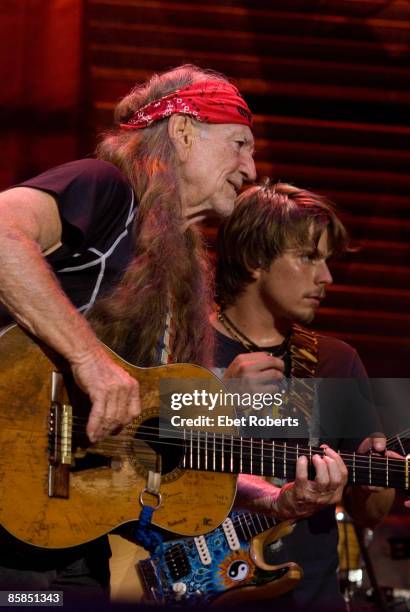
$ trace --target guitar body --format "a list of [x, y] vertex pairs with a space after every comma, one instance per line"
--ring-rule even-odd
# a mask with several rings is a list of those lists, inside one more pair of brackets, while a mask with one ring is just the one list
[[[143, 414], [117, 436], [112, 436], [101, 444], [91, 445], [85, 435], [85, 427], [90, 405], [84, 394], [75, 389], [67, 366], [54, 355], [33, 342], [19, 327], [15, 326], [3, 332], [0, 342], [0, 523], [16, 538], [39, 547], [62, 548], [81, 544], [107, 533], [117, 526], [138, 518], [140, 510], [139, 497], [145, 486], [148, 470], [155, 469], [157, 459], [155, 451], [144, 441], [136, 440], [137, 432], [143, 423], [152, 423], [158, 416], [160, 401], [160, 379], [202, 379], [219, 391], [222, 384], [211, 372], [198, 366], [179, 364], [150, 368], [137, 368], [125, 362], [107, 349], [117, 362], [139, 381]], [[212, 530], [222, 522], [230, 510], [236, 490], [236, 477], [226, 474], [183, 470], [171, 460], [161, 482], [162, 504], [154, 514], [153, 522], [164, 529], [183, 535], [196, 535]], [[68, 496], [49, 496], [49, 449], [50, 410], [53, 374], [57, 370], [63, 371], [64, 383], [61, 393], [62, 401], [73, 406], [71, 443], [72, 459], [68, 471]]]
[[239, 602], [261, 600], [276, 597], [294, 588], [303, 575], [301, 568], [293, 562], [276, 565], [269, 565], [265, 563], [261, 554], [264, 545], [273, 542], [287, 534], [293, 528], [287, 523], [283, 523], [248, 542], [242, 540], [238, 549], [232, 550], [222, 526], [202, 537], [210, 556], [204, 563], [194, 538], [185, 538], [164, 543], [163, 550], [157, 550], [153, 556], [137, 563], [140, 585], [137, 590], [144, 593], [144, 600], [169, 605], [179, 604], [222, 605]]

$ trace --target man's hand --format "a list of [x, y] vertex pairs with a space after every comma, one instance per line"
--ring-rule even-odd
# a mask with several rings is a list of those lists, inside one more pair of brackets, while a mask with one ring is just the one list
[[87, 435], [92, 443], [102, 439], [113, 432], [128, 424], [140, 414], [139, 384], [125, 370], [116, 364], [102, 348], [98, 348], [82, 357], [76, 363], [72, 363], [72, 371], [76, 382], [83, 391], [89, 395], [92, 406], [87, 426]]
[[[344, 492], [344, 505], [351, 517], [361, 526], [374, 528], [382, 521], [389, 511], [393, 503], [395, 494], [394, 489], [364, 485], [349, 485]], [[400, 457], [392, 451], [386, 451], [386, 439], [384, 434], [376, 434], [364, 439], [357, 448], [358, 453], [365, 454], [371, 451], [388, 455], [390, 457]]]
[[245, 379], [246, 390], [251, 393], [267, 391], [267, 385], [277, 385], [283, 379], [285, 366], [283, 360], [279, 358], [271, 356], [264, 352], [254, 352], [237, 355], [224, 373], [224, 379]]
[[[375, 434], [371, 436], [364, 439], [360, 444], [357, 449], [357, 453], [366, 454], [372, 451], [383, 454], [386, 453], [390, 457], [397, 458], [401, 458], [400, 456], [392, 451], [386, 451], [386, 437], [382, 434]], [[383, 487], [379, 487], [367, 485], [360, 485], [360, 488], [364, 491], [370, 492], [375, 491], [382, 491], [385, 489]]]
[[296, 477], [294, 482], [286, 484], [281, 488], [280, 493], [272, 505], [272, 511], [275, 517], [282, 520], [301, 518], [308, 516], [328, 505], [340, 502], [347, 479], [348, 473], [347, 469], [339, 454], [329, 447], [323, 445], [325, 456], [315, 455], [311, 458], [316, 471], [315, 481], [308, 480], [308, 463], [307, 458], [303, 456], [298, 459], [296, 466]]

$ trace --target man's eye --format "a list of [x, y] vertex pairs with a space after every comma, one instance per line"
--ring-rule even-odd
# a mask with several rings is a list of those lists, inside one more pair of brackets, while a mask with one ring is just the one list
[[235, 143], [236, 144], [240, 147], [239, 148], [243, 146], [245, 143], [245, 141], [241, 140], [236, 140]]
[[315, 253], [302, 253], [300, 256], [302, 261], [307, 262], [312, 262], [317, 260], [317, 254]]

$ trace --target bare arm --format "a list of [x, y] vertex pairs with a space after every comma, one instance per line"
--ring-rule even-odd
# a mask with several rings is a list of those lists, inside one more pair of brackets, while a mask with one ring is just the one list
[[83, 390], [89, 394], [93, 406], [86, 431], [93, 442], [128, 422], [139, 413], [139, 401], [137, 383], [108, 357], [99, 343], [87, 321], [77, 311], [62, 290], [42, 254], [51, 249], [61, 241], [62, 226], [55, 200], [48, 194], [34, 189], [21, 187], [0, 194], [0, 298], [15, 319], [19, 323], [67, 359], [71, 366], [76, 381]]

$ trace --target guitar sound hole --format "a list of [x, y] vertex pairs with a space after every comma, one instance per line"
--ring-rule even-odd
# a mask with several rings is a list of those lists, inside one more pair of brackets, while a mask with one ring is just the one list
[[144, 420], [139, 426], [134, 437], [133, 444], [131, 462], [140, 472], [142, 467], [145, 473], [151, 470], [160, 472], [164, 476], [170, 475], [181, 465], [183, 456], [183, 448], [181, 440], [174, 438], [159, 437], [159, 418], [155, 416]]

